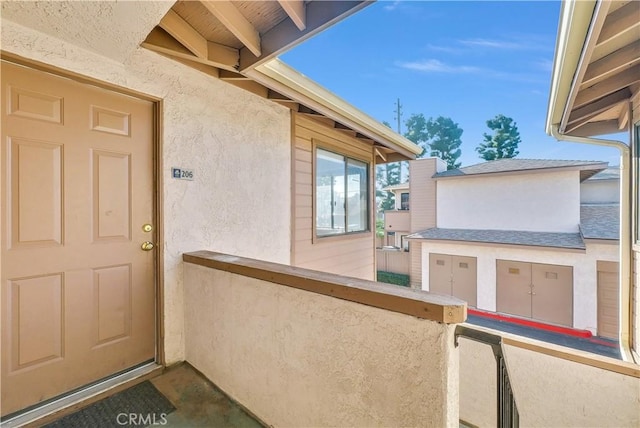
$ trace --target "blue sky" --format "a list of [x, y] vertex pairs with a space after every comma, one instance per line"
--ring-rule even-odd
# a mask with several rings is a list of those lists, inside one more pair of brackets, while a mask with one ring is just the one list
[[463, 128], [461, 161], [463, 166], [482, 162], [474, 148], [483, 140], [483, 133], [488, 131], [485, 121], [500, 113], [516, 120], [521, 135], [520, 158], [546, 158], [608, 161], [612, 165], [620, 164], [617, 150], [579, 144], [560, 142], [546, 135], [544, 129], [560, 6], [560, 2], [486, 1], [379, 1], [287, 52], [281, 59], [379, 121], [388, 121], [395, 127], [395, 101], [400, 98], [404, 122], [412, 113], [423, 113], [426, 117], [449, 116]]

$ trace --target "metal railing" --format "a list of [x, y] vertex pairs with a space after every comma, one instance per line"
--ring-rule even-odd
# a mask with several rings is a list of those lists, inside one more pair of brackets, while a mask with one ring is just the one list
[[497, 371], [497, 428], [519, 428], [519, 415], [512, 388], [510, 382], [502, 348], [502, 337], [497, 335], [460, 325], [455, 328], [455, 346], [458, 347], [458, 338], [462, 336], [468, 339], [491, 346], [496, 363]]

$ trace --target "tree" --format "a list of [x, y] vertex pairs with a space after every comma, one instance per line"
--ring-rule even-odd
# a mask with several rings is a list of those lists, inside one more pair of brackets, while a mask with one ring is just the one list
[[422, 152], [416, 157], [420, 158], [424, 156], [428, 148], [428, 138], [426, 126], [427, 121], [422, 113], [418, 114], [412, 114], [405, 123], [406, 128], [405, 137], [422, 148]]
[[493, 135], [483, 133], [484, 137], [485, 143], [481, 143], [476, 149], [481, 158], [488, 161], [505, 158], [515, 158], [520, 153], [517, 149], [521, 140], [517, 125], [512, 118], [499, 114], [494, 118], [487, 121], [487, 126], [493, 131]]
[[434, 119], [430, 117], [427, 121], [423, 114], [413, 114], [406, 122], [407, 131], [405, 137], [417, 144], [423, 147], [423, 152], [417, 157], [424, 157], [428, 151], [430, 156], [436, 156], [447, 162], [447, 169], [454, 169], [459, 168], [461, 164], [457, 162], [461, 155], [460, 145], [462, 144], [461, 137], [463, 130], [451, 118], [440, 116]]
[[400, 163], [396, 162], [394, 163], [390, 163], [377, 166], [376, 175], [376, 197], [380, 211], [389, 210], [393, 210], [395, 206], [395, 197], [393, 192], [383, 191], [382, 189], [391, 185], [400, 184]]
[[[391, 185], [400, 184], [400, 163], [396, 162], [397, 163], [389, 163], [377, 166], [376, 171], [376, 198], [378, 205], [380, 211], [389, 210], [393, 210], [395, 207], [395, 197], [393, 192], [382, 191], [382, 189]], [[386, 121], [382, 123], [391, 129], [391, 125]]]

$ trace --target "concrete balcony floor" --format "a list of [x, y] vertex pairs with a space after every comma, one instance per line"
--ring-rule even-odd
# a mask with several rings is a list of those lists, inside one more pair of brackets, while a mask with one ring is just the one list
[[264, 426], [245, 411], [188, 364], [182, 364], [166, 371], [161, 375], [151, 380], [152, 383], [177, 409], [166, 416], [167, 424], [163, 427], [199, 427], [260, 428]]

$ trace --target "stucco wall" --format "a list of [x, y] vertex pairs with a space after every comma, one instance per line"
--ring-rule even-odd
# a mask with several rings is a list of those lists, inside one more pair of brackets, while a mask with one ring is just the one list
[[270, 426], [355, 426], [426, 426], [431, 427], [458, 426], [458, 356], [453, 344], [454, 327], [372, 307], [191, 264], [185, 264], [185, 301], [190, 309], [186, 314], [186, 359], [230, 395], [244, 405]]
[[579, 221], [579, 203], [580, 199], [579, 179], [577, 171], [556, 172], [448, 179], [437, 180], [437, 228], [510, 230], [556, 232], [577, 232]]
[[[520, 426], [527, 427], [636, 427], [640, 424], [640, 379], [561, 358], [506, 344], [503, 349], [520, 417]], [[495, 362], [489, 346], [462, 338], [460, 344], [460, 419], [480, 427], [496, 426], [496, 397]], [[610, 361], [615, 364], [615, 360], [599, 357]]]
[[477, 257], [477, 308], [496, 312], [496, 260], [500, 259], [526, 262], [573, 266], [573, 327], [580, 329], [587, 329], [594, 333], [597, 331], [597, 261], [619, 261], [618, 245], [588, 243], [586, 252], [573, 252], [547, 249], [521, 248], [510, 246], [488, 246], [484, 245], [422, 241], [422, 290], [429, 290], [429, 253], [435, 253]]
[[620, 203], [620, 184], [619, 180], [587, 180], [581, 184], [581, 192], [580, 203]]
[[[162, 191], [164, 223], [164, 316], [166, 361], [171, 364], [184, 358], [182, 253], [203, 248], [276, 262], [290, 263], [290, 117], [287, 109], [141, 48], [137, 48], [121, 63], [6, 20], [2, 18], [2, 50], [160, 98], [163, 102], [162, 154], [164, 186]], [[75, 20], [68, 16], [64, 24], [78, 32], [91, 31], [110, 15]], [[170, 179], [171, 166], [191, 168], [195, 171], [195, 180], [190, 182]], [[109, 42], [118, 44], [118, 38]]]

